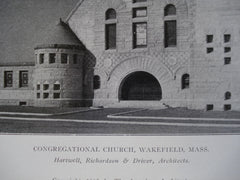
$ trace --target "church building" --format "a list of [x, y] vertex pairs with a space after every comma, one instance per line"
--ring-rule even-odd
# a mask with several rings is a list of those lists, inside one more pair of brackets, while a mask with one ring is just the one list
[[24, 60], [8, 63], [7, 57], [2, 64], [0, 60], [0, 105], [19, 105], [52, 107], [75, 106], [133, 107], [185, 107], [191, 109], [219, 110], [223, 111], [240, 110], [240, 0], [80, 0], [71, 10], [66, 18], [59, 17], [57, 22], [50, 27], [41, 29], [46, 35], [34, 39], [31, 60]]

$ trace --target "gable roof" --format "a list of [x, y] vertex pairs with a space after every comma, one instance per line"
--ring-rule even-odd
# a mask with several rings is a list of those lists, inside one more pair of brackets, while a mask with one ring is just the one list
[[56, 25], [56, 21], [58, 21], [60, 17], [66, 18], [70, 11], [72, 10], [79, 0], [20, 0], [0, 0], [0, 5], [0, 64], [11, 63], [34, 62], [34, 48], [40, 41], [46, 37], [46, 32], [44, 30], [54, 28]]

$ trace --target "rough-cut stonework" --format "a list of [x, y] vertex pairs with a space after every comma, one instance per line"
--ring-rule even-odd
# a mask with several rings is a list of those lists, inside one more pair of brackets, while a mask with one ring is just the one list
[[[56, 53], [59, 61], [54, 64], [37, 64], [33, 66], [4, 66], [0, 67], [2, 76], [6, 69], [11, 69], [15, 72], [29, 68], [29, 87], [25, 89], [15, 87], [19, 80], [14, 77], [14, 87], [6, 89], [1, 83], [0, 104], [18, 104], [21, 100], [27, 101], [27, 105], [46, 106], [58, 106], [81, 105], [88, 105], [113, 107], [118, 106], [153, 106], [160, 107], [164, 105], [172, 107], [185, 107], [193, 109], [205, 109], [213, 106], [213, 110], [229, 110], [225, 106], [231, 105], [231, 110], [240, 110], [240, 80], [239, 76], [240, 70], [240, 56], [238, 52], [240, 48], [240, 0], [150, 0], [140, 3], [134, 3], [130, 0], [81, 0], [69, 15], [66, 21], [79, 40], [84, 44], [85, 48], [79, 51], [73, 49], [55, 48], [42, 48], [35, 50], [35, 54], [45, 53], [48, 60], [48, 53]], [[125, 101], [120, 98], [121, 89], [127, 77], [135, 72], [141, 71], [153, 75], [161, 86], [162, 96], [161, 100], [153, 101]], [[164, 16], [164, 8], [169, 4], [176, 6], [176, 14], [174, 18], [177, 22], [177, 46], [165, 48], [164, 43], [164, 21], [169, 19]], [[117, 28], [116, 43], [116, 49], [105, 50], [105, 12], [111, 8], [115, 9], [117, 16], [115, 23]], [[147, 47], [141, 48], [133, 48], [133, 26], [134, 22], [147, 22]], [[50, 84], [49, 95], [49, 100], [37, 98], [36, 93], [44, 94], [43, 90], [37, 90], [35, 86], [46, 82]], [[132, 10], [139, 7], [147, 7], [147, 17], [133, 18]], [[61, 85], [61, 98], [54, 101], [52, 85], [58, 81]], [[190, 87], [183, 90], [181, 81], [184, 74], [190, 74]], [[60, 64], [60, 53], [69, 54], [70, 64]], [[93, 90], [93, 76], [100, 76], [100, 88]], [[73, 56], [76, 52], [79, 56], [79, 64], [75, 65], [71, 63]], [[213, 41], [209, 43], [206, 42], [206, 35], [213, 35]], [[231, 35], [230, 41], [225, 43], [223, 37], [227, 34]], [[232, 59], [230, 64], [223, 63], [226, 57]], [[231, 98], [225, 99], [225, 92], [231, 92]], [[207, 48], [213, 48], [213, 52], [207, 54]], [[230, 52], [224, 52], [224, 47], [231, 48]], [[47, 42], [51, 44], [59, 44], [55, 42]], [[71, 41], [65, 43], [71, 46]]]

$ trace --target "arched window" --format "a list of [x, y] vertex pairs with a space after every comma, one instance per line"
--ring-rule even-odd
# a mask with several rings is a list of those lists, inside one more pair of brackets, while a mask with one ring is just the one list
[[105, 31], [105, 48], [106, 50], [111, 49], [116, 49], [116, 21], [117, 23], [116, 18], [116, 11], [113, 9], [108, 9], [106, 12]]
[[164, 16], [175, 15], [176, 15], [176, 9], [174, 5], [170, 4], [166, 6], [164, 10]]
[[225, 100], [227, 100], [231, 99], [231, 92], [226, 92], [225, 95]]
[[182, 89], [186, 89], [189, 88], [190, 82], [190, 78], [189, 74], [184, 74], [182, 77], [181, 83], [182, 85]]
[[165, 47], [175, 47], [177, 44], [177, 28], [176, 13], [176, 9], [174, 5], [170, 4], [166, 6], [164, 10], [164, 17], [165, 15], [164, 22], [164, 39]]
[[95, 75], [93, 79], [93, 88], [95, 89], [99, 89], [100, 87], [101, 82], [100, 81], [100, 76], [96, 75]]
[[116, 19], [116, 11], [113, 9], [108, 9], [106, 12], [106, 20], [112, 19]]

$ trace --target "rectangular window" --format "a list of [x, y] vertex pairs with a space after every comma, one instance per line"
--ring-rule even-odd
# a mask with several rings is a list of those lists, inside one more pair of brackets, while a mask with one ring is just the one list
[[60, 84], [54, 84], [53, 89], [54, 90], [60, 90]]
[[106, 36], [105, 34], [106, 42], [106, 49], [116, 49], [116, 24], [107, 24], [106, 27]]
[[133, 48], [136, 48], [147, 47], [147, 23], [143, 22], [144, 23], [134, 23], [133, 26]]
[[44, 84], [43, 86], [43, 90], [48, 90], [49, 88], [49, 84]]
[[5, 71], [4, 74], [4, 87], [12, 87], [13, 85], [13, 72], [11, 71]]
[[225, 57], [224, 60], [224, 64], [227, 65], [227, 64], [231, 64], [231, 57]]
[[214, 48], [210, 47], [206, 49], [207, 54], [212, 53], [214, 50]]
[[133, 0], [133, 3], [146, 2], [148, 1], [146, 0]]
[[49, 56], [49, 64], [55, 63], [56, 61], [56, 54], [54, 53], [50, 53]]
[[37, 99], [40, 99], [40, 93], [37, 93]]
[[19, 86], [22, 87], [28, 87], [28, 71], [20, 71], [19, 77], [20, 75], [19, 80]]
[[206, 111], [212, 111], [214, 109], [214, 105], [212, 104], [207, 104], [206, 107]]
[[44, 54], [39, 54], [39, 64], [43, 64], [44, 62]]
[[208, 43], [212, 43], [213, 41], [213, 35], [207, 35], [206, 38], [206, 42]]
[[40, 84], [37, 84], [37, 90], [40, 90]]
[[60, 97], [60, 93], [54, 93], [53, 96], [54, 99], [59, 99]]
[[67, 64], [68, 62], [68, 55], [64, 53], [62, 54], [61, 55], [61, 64]]
[[177, 37], [176, 22], [175, 20], [171, 21], [165, 21], [165, 47], [175, 47], [177, 43]]
[[224, 111], [230, 111], [232, 108], [231, 104], [225, 104], [224, 107]]
[[79, 55], [75, 54], [73, 56], [73, 64], [77, 64], [78, 60], [78, 56]]
[[143, 8], [134, 8], [133, 11], [133, 18], [140, 17], [146, 17], [147, 15], [147, 8], [145, 7], [141, 7]]
[[227, 53], [231, 51], [231, 47], [225, 47], [224, 49], [224, 53]]
[[231, 35], [229, 34], [224, 34], [224, 43], [230, 42], [231, 38]]
[[43, 93], [43, 98], [45, 99], [49, 98], [49, 93]]

